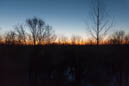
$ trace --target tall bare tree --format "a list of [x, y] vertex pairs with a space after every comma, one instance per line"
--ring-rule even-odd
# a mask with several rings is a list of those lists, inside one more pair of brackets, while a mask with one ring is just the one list
[[91, 28], [90, 26], [89, 31], [92, 37], [95, 38], [97, 46], [98, 45], [100, 44], [100, 40], [102, 40], [108, 31], [112, 26], [113, 22], [109, 20], [112, 18], [109, 16], [105, 5], [103, 0], [92, 0], [91, 5], [90, 15], [90, 19], [92, 23], [91, 24]]
[[45, 24], [45, 22], [41, 19], [35, 17], [31, 19], [27, 19], [27, 24], [29, 27], [29, 29], [31, 33], [33, 41], [34, 46], [35, 45], [37, 44], [35, 43], [40, 44], [45, 41], [48, 41], [49, 39], [49, 41], [53, 39], [55, 36], [54, 31], [53, 31], [51, 26], [50, 28], [50, 26]]
[[19, 44], [25, 44], [26, 42], [26, 33], [23, 25], [17, 25], [15, 28], [16, 33], [17, 37], [17, 40]]
[[[36, 45], [36, 42], [38, 41], [38, 37], [40, 41], [41, 38], [38, 36], [41, 35], [44, 29], [44, 27], [43, 27], [45, 24], [45, 22], [40, 19], [39, 19], [35, 17], [31, 19], [28, 19], [26, 20], [27, 24], [29, 27], [29, 29], [31, 33], [33, 41], [33, 44]], [[40, 30], [40, 34], [39, 32]]]

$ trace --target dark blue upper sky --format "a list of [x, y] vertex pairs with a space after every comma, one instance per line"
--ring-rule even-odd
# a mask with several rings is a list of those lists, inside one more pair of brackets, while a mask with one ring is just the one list
[[[34, 16], [41, 18], [46, 21], [46, 23], [50, 24], [58, 35], [62, 35], [70, 36], [73, 34], [85, 35], [86, 33], [86, 24], [89, 20], [89, 1], [91, 0], [0, 0], [0, 26], [2, 29], [2, 31], [10, 30], [11, 29], [17, 24], [23, 24], [27, 18], [30, 18]], [[109, 30], [112, 31], [121, 29], [124, 30], [129, 31], [129, 0], [105, 0], [105, 2], [109, 11], [109, 14], [113, 16], [114, 18], [114, 23], [113, 30]]]

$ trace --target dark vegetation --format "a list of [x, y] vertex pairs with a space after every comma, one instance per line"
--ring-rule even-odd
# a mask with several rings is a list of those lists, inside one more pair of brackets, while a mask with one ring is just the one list
[[0, 71], [1, 69], [0, 76], [0, 86], [128, 86], [129, 84], [129, 54], [129, 46], [127, 45], [108, 45], [92, 46], [84, 45], [86, 46], [68, 45], [55, 45], [35, 46], [31, 46], [9, 45], [0, 45]]
[[[66, 36], [57, 37], [52, 27], [47, 24], [39, 18], [34, 17], [26, 20], [26, 25], [17, 25], [13, 30], [8, 32], [4, 35], [0, 36], [0, 86], [129, 86], [129, 34], [122, 31], [117, 31], [108, 37], [106, 41], [102, 39], [106, 36], [100, 34], [105, 34], [110, 27], [105, 28], [105, 24], [100, 28], [101, 24], [100, 23], [101, 19], [99, 15], [100, 13], [99, 8], [97, 8], [97, 15], [95, 15], [95, 19], [97, 19], [97, 28], [92, 30], [96, 32], [94, 34], [90, 31], [92, 36], [94, 39], [90, 39], [88, 43], [87, 40], [83, 40], [79, 35], [73, 35], [69, 41]], [[29, 31], [27, 33], [26, 27]], [[104, 30], [104, 32], [100, 31]]]
[[[0, 34], [0, 86], [129, 86], [129, 34], [121, 30], [115, 32], [111, 35], [107, 35], [108, 30], [112, 27], [114, 21], [110, 21], [112, 17], [108, 15], [109, 11], [107, 13], [105, 5], [101, 0], [96, 0], [92, 3], [90, 16], [91, 18], [91, 27], [88, 29], [90, 33], [91, 37], [89, 41], [84, 39], [77, 35], [73, 35], [70, 40], [66, 36], [57, 37], [54, 31], [51, 26], [41, 19], [36, 17], [31, 18], [26, 20], [25, 24], [16, 25], [14, 29], [10, 31], [3, 35]], [[108, 36], [106, 40], [104, 39]]]

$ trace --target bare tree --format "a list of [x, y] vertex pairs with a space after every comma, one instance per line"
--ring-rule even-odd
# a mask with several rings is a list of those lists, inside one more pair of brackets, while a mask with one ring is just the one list
[[5, 37], [5, 43], [10, 45], [15, 44], [16, 44], [16, 33], [13, 31], [11, 31], [7, 33]]
[[2, 42], [2, 36], [0, 34], [0, 45]]
[[46, 25], [44, 33], [42, 35], [42, 41], [46, 42], [48, 44], [53, 43], [56, 39], [56, 35], [55, 35], [53, 30], [51, 26], [47, 25]]
[[81, 37], [79, 36], [73, 35], [71, 38], [71, 42], [73, 45], [78, 44], [82, 43], [81, 42]]
[[95, 38], [97, 46], [98, 45], [100, 44], [100, 40], [102, 40], [108, 31], [112, 26], [113, 22], [110, 22], [110, 16], [108, 14], [106, 7], [104, 3], [104, 1], [100, 0], [92, 0], [91, 10], [90, 15], [90, 19], [92, 23], [90, 24], [92, 25], [89, 29], [89, 31], [92, 37]]
[[50, 40], [48, 41], [53, 40], [51, 39], [55, 37], [54, 32], [52, 29], [53, 28], [48, 25], [46, 25], [44, 21], [35, 17], [31, 19], [27, 19], [27, 24], [29, 27], [29, 29], [31, 33], [33, 41], [34, 46], [35, 45], [37, 44], [35, 43], [40, 44], [46, 40], [46, 41]]
[[60, 36], [58, 39], [58, 43], [61, 44], [67, 44], [68, 42], [68, 38], [65, 36]]
[[23, 25], [17, 25], [15, 28], [16, 33], [17, 37], [17, 40], [19, 44], [26, 44], [26, 33]]
[[124, 38], [125, 42], [125, 44], [129, 44], [129, 34], [126, 34]]
[[[2, 36], [0, 34], [0, 45], [2, 42]], [[1, 31], [1, 27], [0, 29]]]
[[[43, 27], [45, 23], [45, 22], [40, 19], [39, 19], [35, 17], [31, 19], [28, 19], [26, 20], [27, 24], [28, 25], [31, 32], [32, 38], [33, 40], [33, 44], [36, 45], [36, 42], [41, 40], [41, 37], [38, 36], [41, 35], [44, 29], [44, 27]], [[39, 31], [40, 31], [40, 32], [39, 33]]]
[[88, 41], [88, 45], [94, 45], [94, 43], [95, 43], [93, 38], [89, 38]]
[[112, 34], [112, 35], [109, 39], [110, 44], [123, 44], [125, 33], [125, 32], [121, 30], [122, 31], [118, 31]]

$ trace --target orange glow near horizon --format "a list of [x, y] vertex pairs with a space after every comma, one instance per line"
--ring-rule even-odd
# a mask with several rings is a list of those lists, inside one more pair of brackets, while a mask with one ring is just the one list
[[[74, 42], [74, 43], [70, 40], [64, 41], [66, 42], [56, 40], [56, 41], [51, 42], [47, 43], [49, 42], [43, 42], [39, 45], [55, 44], [60, 45], [96, 45], [96, 41], [94, 40], [91, 41], [87, 40], [82, 41], [78, 42]], [[28, 41], [20, 43], [18, 41], [6, 43], [6, 41], [5, 40], [1, 40], [0, 43], [3, 44], [10, 44], [8, 43], [12, 44], [16, 44], [17, 46], [17, 44], [28, 45], [33, 45], [33, 41], [26, 40]], [[100, 41], [99, 45], [105, 45], [112, 44], [108, 41], [110, 40], [103, 40], [105, 41]], [[127, 44], [125, 40], [122, 40], [124, 41], [120, 44]], [[37, 41], [36, 44], [37, 45], [38, 45]]]
[[[73, 43], [70, 41], [65, 41], [67, 42], [59, 41], [61, 42], [57, 41], [56, 41], [48, 43], [47, 42], [41, 43], [41, 45], [52, 44], [63, 45], [61, 44], [66, 45], [96, 45], [95, 39], [94, 41], [90, 41], [86, 40], [84, 41], [82, 41]], [[24, 43], [19, 43], [15, 41], [14, 44], [18, 44], [29, 45], [33, 45], [33, 42], [31, 41], [26, 41], [25, 43], [23, 42]], [[107, 44], [107, 41], [102, 42], [101, 40], [100, 45], [103, 45]], [[5, 40], [2, 40], [1, 42], [2, 44], [6, 44]], [[38, 43], [35, 44], [38, 45]]]

